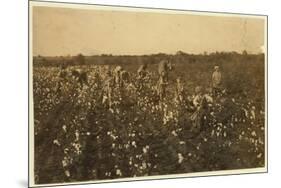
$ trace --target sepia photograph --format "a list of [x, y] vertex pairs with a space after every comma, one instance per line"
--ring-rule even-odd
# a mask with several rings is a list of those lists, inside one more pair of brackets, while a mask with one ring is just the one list
[[267, 173], [267, 15], [206, 12], [194, 11], [82, 4], [29, 1], [29, 187], [145, 180], [190, 177], [255, 173]]

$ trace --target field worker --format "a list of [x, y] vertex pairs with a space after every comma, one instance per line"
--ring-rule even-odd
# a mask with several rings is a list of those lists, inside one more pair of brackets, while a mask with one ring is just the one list
[[88, 86], [89, 85], [88, 80], [88, 75], [86, 71], [82, 71], [81, 69], [75, 69], [77, 70], [72, 70], [71, 75], [72, 73], [73, 78], [79, 83], [81, 88], [83, 88], [84, 84]]
[[201, 111], [202, 104], [204, 97], [202, 92], [202, 88], [201, 86], [197, 86], [195, 89], [195, 94], [196, 94], [193, 100], [193, 106], [195, 107], [195, 111], [193, 113], [190, 118], [192, 122], [192, 126], [191, 131], [194, 132], [196, 130], [200, 130], [201, 126], [201, 117], [202, 109]]
[[207, 103], [209, 104], [213, 103], [212, 93], [212, 89], [210, 88], [206, 88], [206, 93], [205, 91], [204, 98], [205, 98]]
[[128, 77], [130, 77], [128, 72], [124, 70], [123, 69], [120, 73], [120, 75], [122, 82], [121, 84], [123, 87], [124, 83], [128, 84], [130, 80], [130, 78]]
[[181, 77], [178, 77], [176, 80], [176, 98], [178, 101], [182, 101], [183, 99], [184, 87], [182, 82]]
[[67, 79], [67, 71], [65, 63], [64, 65], [63, 63], [60, 67], [59, 71], [57, 75], [57, 85], [56, 90], [58, 93], [62, 93], [61, 92], [63, 86], [63, 82]]
[[214, 69], [214, 71], [212, 75], [212, 87], [214, 95], [217, 96], [217, 95], [221, 90], [221, 86], [222, 78], [221, 73], [219, 67], [220, 66], [215, 66]]
[[167, 60], [164, 60], [160, 61], [160, 62], [158, 66], [158, 71], [160, 78], [161, 76], [164, 82], [168, 82], [168, 62]]
[[111, 108], [112, 104], [112, 95], [114, 84], [114, 80], [111, 74], [110, 70], [107, 70], [106, 75], [106, 79], [104, 85], [104, 96], [103, 94], [102, 104], [106, 104], [107, 103], [109, 108]]
[[202, 99], [203, 99], [202, 88], [201, 86], [197, 86], [195, 89], [195, 96], [193, 100], [193, 104], [196, 109], [199, 109], [201, 105]]
[[66, 65], [61, 65], [60, 68], [58, 75], [59, 78], [61, 79], [65, 79], [67, 75], [67, 72]]
[[142, 64], [138, 69], [137, 71], [138, 77], [139, 79], [143, 79], [146, 75], [147, 64], [146, 66], [146, 64]]
[[120, 86], [119, 87], [123, 84], [120, 83], [122, 83], [121, 76], [122, 67], [121, 66], [117, 66], [114, 70], [114, 79], [116, 86]]
[[167, 66], [169, 71], [172, 71], [174, 69], [174, 65], [170, 62], [172, 61], [169, 61]]
[[164, 77], [165, 76], [160, 76], [158, 83], [158, 89], [157, 91], [160, 98], [160, 102], [161, 101], [164, 99], [166, 92], [166, 88], [167, 82], [165, 82]]

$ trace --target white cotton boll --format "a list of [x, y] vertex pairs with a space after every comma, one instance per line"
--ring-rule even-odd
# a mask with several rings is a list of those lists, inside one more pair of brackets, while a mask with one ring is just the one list
[[177, 134], [174, 129], [171, 133], [173, 134], [171, 135], [177, 136]]
[[70, 173], [69, 170], [65, 170], [65, 175], [68, 177], [70, 177]]
[[122, 173], [120, 169], [116, 169], [116, 175], [121, 176], [122, 176]]
[[146, 162], [142, 162], [142, 168], [145, 169], [147, 168], [147, 166]]
[[251, 135], [253, 136], [257, 136], [255, 131], [252, 131]]
[[264, 143], [260, 137], [259, 137], [258, 141], [260, 144], [264, 144]]
[[116, 136], [112, 134], [110, 135], [113, 140], [116, 140], [117, 136]]
[[115, 148], [115, 143], [112, 143], [112, 148]]
[[75, 132], [76, 141], [80, 140], [79, 139], [79, 131], [77, 129]]
[[214, 129], [213, 131], [212, 129], [211, 136], [213, 137], [215, 133]]
[[114, 110], [111, 108], [108, 110], [112, 113], [114, 113]]
[[54, 141], [53, 139], [53, 144], [60, 146], [60, 144], [58, 140], [56, 138]]
[[181, 164], [184, 159], [184, 158], [181, 153], [178, 153], [178, 163]]
[[185, 144], [185, 141], [180, 141], [179, 144], [181, 145]]
[[147, 152], [147, 150], [144, 146], [143, 151], [143, 153], [146, 154]]
[[64, 151], [65, 154], [67, 154], [69, 150], [68, 148], [65, 148]]
[[252, 119], [256, 119], [256, 115], [254, 110], [251, 110], [251, 117]]
[[67, 132], [67, 130], [66, 127], [67, 129], [66, 125], [63, 125], [62, 128], [64, 132]]
[[173, 112], [172, 111], [168, 113], [168, 117], [171, 118], [173, 118]]
[[62, 166], [65, 167], [68, 165], [67, 160], [65, 159], [63, 160], [62, 161]]
[[85, 133], [89, 136], [90, 134], [90, 132]]
[[136, 147], [136, 142], [134, 141], [132, 141], [132, 147], [133, 145], [136, 149], [137, 145]]

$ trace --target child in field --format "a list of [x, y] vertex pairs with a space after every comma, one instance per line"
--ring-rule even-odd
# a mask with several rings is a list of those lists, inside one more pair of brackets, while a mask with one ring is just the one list
[[147, 71], [146, 73], [147, 65], [146, 64], [142, 64], [137, 71], [138, 77], [138, 79], [143, 79], [146, 75]]
[[195, 89], [195, 98], [194, 96], [192, 103], [193, 101], [193, 104], [195, 111], [191, 114], [190, 119], [192, 123], [191, 132], [193, 132], [199, 128], [200, 126], [199, 116], [200, 108], [203, 96], [202, 93], [202, 88], [199, 86], [198, 85]]
[[178, 77], [176, 80], [176, 101], [182, 102], [183, 100], [184, 87], [182, 82], [181, 77]]
[[61, 94], [63, 86], [64, 83], [62, 83], [66, 80], [67, 74], [67, 72], [66, 65], [62, 65], [61, 64], [60, 69], [57, 76], [57, 81], [56, 92], [59, 94]]
[[165, 77], [162, 75], [160, 75], [158, 85], [158, 94], [160, 98], [160, 102], [161, 101], [164, 99], [166, 91], [167, 82], [165, 82]]
[[102, 102], [103, 104], [107, 103], [109, 108], [111, 109], [112, 103], [112, 95], [114, 84], [114, 79], [111, 74], [110, 70], [109, 69], [107, 72], [107, 77], [104, 84], [104, 93]]
[[195, 96], [193, 100], [193, 104], [195, 108], [195, 109], [199, 109], [203, 98], [202, 89], [202, 87], [201, 86], [197, 86], [195, 89]]

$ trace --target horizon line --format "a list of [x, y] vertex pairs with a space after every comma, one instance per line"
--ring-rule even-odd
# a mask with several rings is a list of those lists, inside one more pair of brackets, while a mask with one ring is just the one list
[[[91, 54], [86, 54], [81, 52], [73, 54], [55, 55], [47, 55], [37, 54], [33, 54], [33, 57], [39, 57], [37, 56], [46, 57], [74, 57], [80, 55], [87, 56], [85, 57], [96, 56], [147, 56], [160, 55], [164, 55], [173, 56], [178, 55], [177, 53], [179, 52], [185, 55], [210, 55], [224, 53], [229, 54], [234, 53], [238, 54], [243, 55], [244, 51], [243, 51], [239, 52], [235, 51], [224, 51], [208, 52], [194, 53], [190, 53], [179, 50], [175, 53], [166, 53], [162, 52], [146, 54], [115, 54], [109, 53]], [[256, 55], [265, 54], [265, 52], [250, 52], [246, 50], [245, 51], [249, 55]]]

